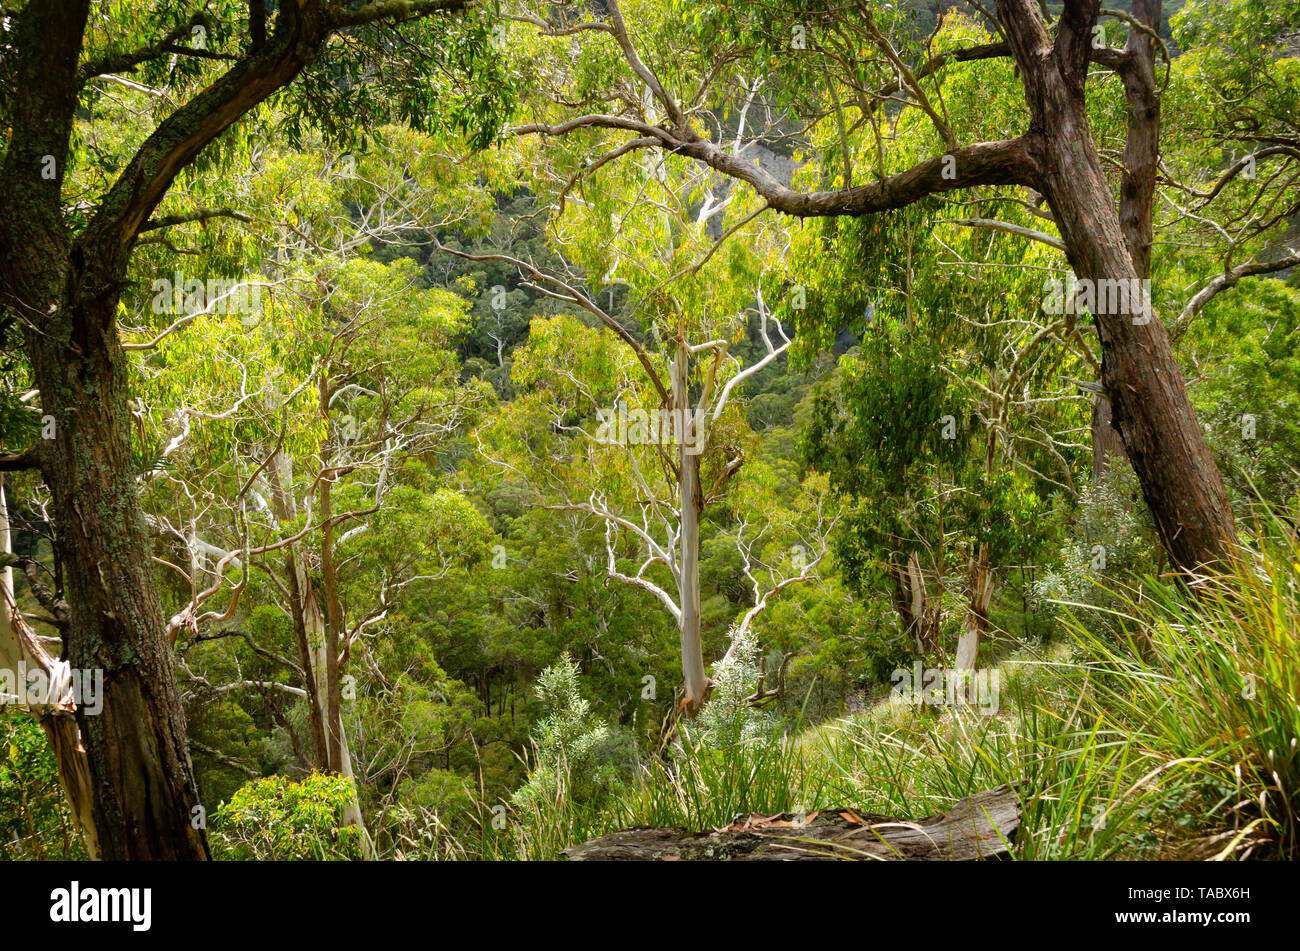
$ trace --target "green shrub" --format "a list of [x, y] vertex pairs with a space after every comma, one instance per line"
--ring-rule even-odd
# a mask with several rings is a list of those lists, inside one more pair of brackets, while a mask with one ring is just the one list
[[1141, 578], [1158, 570], [1152, 553], [1160, 551], [1152, 519], [1141, 497], [1135, 474], [1126, 462], [1115, 459], [1099, 480], [1084, 487], [1074, 527], [1060, 551], [1061, 566], [1042, 573], [1031, 589], [1035, 602], [1057, 612], [1062, 608], [1104, 609], [1090, 614], [1089, 626], [1120, 635], [1121, 619], [1113, 614], [1128, 600], [1140, 597]]
[[547, 713], [537, 725], [532, 736], [534, 749], [533, 762], [527, 782], [511, 797], [516, 806], [527, 809], [541, 801], [552, 801], [563, 794], [577, 803], [598, 803], [629, 779], [635, 767], [637, 753], [635, 739], [629, 731], [604, 724], [592, 715], [589, 703], [581, 694], [577, 664], [566, 654], [540, 674], [535, 690]]
[[681, 742], [699, 749], [723, 749], [739, 743], [769, 738], [773, 733], [778, 721], [772, 715], [754, 707], [747, 699], [756, 690], [760, 674], [757, 645], [750, 631], [738, 636], [732, 633], [733, 646], [729, 656], [715, 664], [712, 676], [713, 684], [708, 701], [695, 719], [682, 724], [680, 730]]
[[213, 816], [211, 842], [215, 858], [235, 860], [358, 860], [364, 857], [364, 832], [353, 826], [340, 827], [342, 811], [354, 800], [353, 780], [337, 776], [313, 773], [298, 783], [278, 775], [254, 780], [239, 789], [228, 803], [223, 803]]
[[59, 777], [57, 761], [41, 726], [26, 712], [5, 708], [0, 704], [0, 860], [69, 860], [85, 858], [84, 846], [75, 828]]

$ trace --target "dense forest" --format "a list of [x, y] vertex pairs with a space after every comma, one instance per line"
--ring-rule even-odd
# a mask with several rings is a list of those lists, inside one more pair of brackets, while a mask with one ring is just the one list
[[639, 827], [751, 835], [907, 824], [1003, 796], [1011, 820], [987, 811], [989, 849], [1018, 859], [1296, 859], [1300, 845], [1300, 5], [1287, 0], [134, 0], [2, 0], [0, 21], [0, 858], [8, 860], [549, 860], [583, 851]]

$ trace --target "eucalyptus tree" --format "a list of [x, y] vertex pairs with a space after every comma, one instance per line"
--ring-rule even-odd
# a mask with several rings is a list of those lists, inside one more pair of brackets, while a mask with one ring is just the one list
[[[0, 681], [0, 704], [31, 714], [40, 723], [57, 765], [60, 782], [75, 826], [91, 859], [98, 857], [89, 767], [74, 716], [76, 703], [85, 696], [67, 664], [51, 650], [67, 620], [66, 605], [59, 596], [57, 576], [35, 556], [40, 544], [16, 544], [16, 536], [40, 516], [42, 497], [30, 474], [0, 472]], [[0, 437], [5, 443], [28, 438], [41, 424], [34, 403], [37, 394], [27, 388], [27, 363], [18, 353], [5, 353], [3, 363], [6, 374], [0, 381]], [[15, 583], [21, 576], [31, 597], [24, 598]], [[9, 351], [7, 334], [0, 332], [0, 347]]]
[[[455, 79], [470, 70], [493, 71], [489, 25], [476, 16], [452, 19], [444, 15], [470, 7], [464, 0], [395, 0], [388, 2], [297, 0], [273, 5], [129, 0], [93, 5], [87, 0], [32, 0], [7, 4], [0, 25], [0, 112], [8, 132], [0, 178], [0, 320], [22, 326], [43, 416], [53, 420], [52, 438], [4, 452], [5, 468], [38, 468], [51, 493], [51, 509], [68, 582], [67, 649], [74, 667], [103, 669], [109, 687], [101, 715], [79, 720], [94, 779], [96, 822], [105, 859], [207, 858], [209, 850], [194, 811], [198, 804], [174, 674], [131, 460], [127, 359], [118, 332], [119, 305], [131, 257], [142, 235], [168, 228], [184, 231], [222, 210], [187, 207], [172, 186], [201, 177], [206, 151], [278, 94], [291, 107], [283, 130], [293, 135], [315, 122], [335, 136], [392, 112], [425, 127], [490, 128], [497, 120], [499, 95], [463, 99]], [[109, 132], [99, 120], [102, 106], [124, 90], [138, 97], [132, 123]], [[386, 96], [376, 76], [392, 82], [398, 95]]]
[[[444, 484], [424, 463], [471, 421], [487, 385], [461, 385], [450, 342], [467, 328], [465, 300], [451, 292], [424, 288], [419, 266], [403, 255], [384, 265], [367, 255], [382, 244], [399, 244], [437, 215], [440, 200], [459, 206], [442, 220], [462, 224], [480, 210], [457, 193], [457, 173], [428, 137], [388, 128], [363, 156], [267, 148], [253, 152], [246, 182], [228, 189], [258, 227], [253, 247], [244, 250], [263, 263], [258, 307], [225, 307], [222, 300], [185, 299], [167, 328], [144, 343], [126, 345], [140, 352], [137, 409], [144, 446], [159, 446], [146, 475], [146, 518], [183, 567], [163, 558], [185, 591], [168, 625], [169, 637], [208, 642], [229, 636], [246, 642], [258, 660], [275, 662], [275, 676], [216, 680], [197, 671], [203, 654], [183, 648], [187, 693], [199, 701], [240, 691], [279, 690], [306, 702], [313, 752], [311, 766], [361, 782], [348, 743], [343, 701], [354, 699], [358, 661], [411, 585], [435, 583], [482, 546], [487, 529], [474, 507]], [[291, 644], [265, 643], [248, 633], [250, 610], [273, 605], [293, 629]], [[179, 266], [178, 254], [163, 245], [144, 252], [156, 267]], [[343, 822], [365, 828], [356, 794]]]
[[[841, 544], [842, 562], [860, 586], [883, 566], [904, 631], [919, 656], [940, 654], [939, 631], [945, 596], [957, 588], [965, 601], [955, 663], [959, 669], [973, 669], [986, 631], [999, 567], [1042, 535], [1041, 511], [1053, 493], [1077, 499], [1081, 457], [1089, 448], [1076, 435], [1088, 420], [1072, 378], [1095, 371], [1095, 360], [1080, 332], [1077, 313], [1044, 314], [1040, 302], [1042, 281], [1062, 269], [1060, 250], [1025, 236], [965, 227], [962, 209], [931, 202], [865, 219], [827, 219], [799, 232], [792, 248], [790, 271], [806, 285], [807, 310], [797, 356], [807, 361], [846, 325], [862, 337], [857, 354], [846, 358], [819, 397], [807, 437], [808, 464], [830, 474], [852, 509]], [[1029, 233], [1032, 216], [1003, 206], [999, 213], [1011, 226]], [[893, 148], [906, 148], [909, 130], [900, 127]]]
[[[526, 286], [584, 311], [592, 325], [568, 316], [533, 321], [529, 346], [515, 358], [513, 380], [525, 389], [483, 437], [484, 452], [534, 487], [541, 505], [588, 514], [605, 526], [608, 575], [652, 594], [672, 617], [679, 630], [684, 687], [680, 709], [692, 716], [708, 698], [701, 620], [700, 551], [702, 515], [725, 494], [746, 463], [747, 426], [734, 400], [745, 381], [783, 357], [792, 343], [763, 296], [785, 282], [779, 274], [764, 274], [764, 263], [778, 258], [786, 236], [759, 221], [760, 208], [747, 207], [739, 192], [721, 193], [692, 164], [643, 154], [618, 161], [599, 192], [573, 196], [567, 183], [582, 155], [560, 148], [540, 151], [528, 162], [541, 193], [553, 195], [548, 231], [562, 259], [572, 262], [571, 273], [557, 274], [510, 255], [443, 248], [469, 260], [511, 263], [527, 277]], [[833, 513], [814, 503], [776, 539], [778, 501], [752, 495], [734, 534], [752, 590], [752, 605], [732, 627], [733, 648], [777, 592], [814, 576], [824, 557]], [[604, 294], [586, 286], [623, 287], [627, 317], [621, 322], [603, 306]], [[753, 328], [763, 353], [746, 366], [728, 351]], [[635, 540], [641, 562], [633, 571], [620, 568], [620, 551], [626, 538]]]
[[[1161, 170], [1161, 103], [1157, 58], [1167, 52], [1159, 38], [1161, 0], [1136, 0], [1131, 14], [1102, 9], [1101, 0], [1067, 0], [1055, 20], [1036, 0], [999, 0], [992, 6], [968, 2], [971, 17], [990, 31], [940, 28], [931, 37], [910, 37], [905, 16], [893, 4], [752, 2], [738, 6], [636, 2], [625, 18], [620, 0], [609, 0], [607, 17], [541, 3], [528, 15], [556, 49], [540, 93], [581, 85], [585, 96], [553, 95], [516, 134], [569, 137], [597, 129], [623, 133], [608, 142], [608, 155], [646, 148], [689, 158], [748, 186], [776, 210], [799, 218], [874, 215], [936, 196], [1000, 187], [1043, 212], [1043, 234], [1061, 244], [1075, 276], [1094, 293], [1078, 301], [1092, 313], [1102, 354], [1100, 383], [1164, 545], [1176, 566], [1188, 570], [1220, 560], [1235, 547], [1236, 529], [1223, 484], [1189, 400], [1164, 322], [1153, 314], [1146, 291], [1151, 272], [1154, 203]], [[839, 146], [824, 153], [810, 186], [791, 185], [745, 154], [745, 143], [729, 149], [717, 113], [726, 104], [750, 100], [761, 85], [774, 118], [768, 142], [799, 140], [809, 127], [830, 129]], [[1241, 183], [1241, 170], [1263, 160], [1294, 163], [1292, 136], [1276, 109], [1258, 133], [1210, 129], [1207, 143], [1250, 149], [1220, 180]], [[1013, 113], [956, 112], [945, 99], [942, 80], [949, 71], [970, 69], [986, 77], [986, 88], [1018, 81], [1023, 93]], [[1286, 260], [1266, 253], [1268, 235], [1277, 236], [1284, 221], [1266, 214], [1234, 250], [1250, 258], [1204, 289], [1210, 295], [1249, 275], [1283, 270]], [[931, 156], [886, 165], [882, 147], [901, 111], [914, 111], [933, 127]], [[1093, 126], [1095, 114], [1111, 102], [1124, 118], [1122, 155], [1111, 155]], [[1108, 46], [1105, 18], [1118, 19], [1127, 36], [1123, 48]], [[1124, 302], [1114, 290], [1137, 287], [1139, 303]], [[855, 150], [848, 136], [862, 127], [872, 134]], [[1273, 194], [1278, 182], [1260, 180], [1255, 194]], [[580, 179], [606, 164], [595, 154]], [[626, 92], [649, 89], [652, 104]], [[1104, 288], [1108, 303], [1099, 306], [1096, 293]]]

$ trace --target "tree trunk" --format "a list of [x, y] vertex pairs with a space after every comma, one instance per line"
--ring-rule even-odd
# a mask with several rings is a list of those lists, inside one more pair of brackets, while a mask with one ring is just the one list
[[[197, 788], [186, 744], [186, 728], [161, 606], [153, 579], [148, 537], [133, 477], [136, 467], [131, 456], [125, 359], [111, 314], [77, 314], [76, 309], [105, 303], [75, 300], [66, 302], [69, 318], [25, 333], [44, 413], [54, 424], [54, 440], [44, 443], [40, 457], [43, 478], [50, 490], [57, 544], [64, 562], [80, 568], [66, 577], [70, 616], [65, 638], [70, 665], [81, 670], [102, 669], [105, 688], [101, 714], [91, 717], [79, 708], [77, 719], [90, 764], [95, 793], [94, 820], [105, 860], [178, 860], [211, 858], [199, 817]], [[116, 308], [116, 295], [109, 295], [108, 306]]]
[[917, 608], [906, 564], [892, 563], [889, 568], [894, 581], [894, 606], [899, 617], [900, 629], [912, 642], [914, 653], [921, 655], [921, 645], [916, 633]]
[[315, 585], [304, 573], [300, 579], [303, 612], [309, 661], [306, 689], [314, 699], [312, 707], [320, 721], [320, 728], [324, 741], [323, 755], [318, 764], [320, 768], [328, 772], [338, 772], [340, 763], [336, 745], [336, 732], [330, 725], [330, 710], [328, 702], [329, 686], [326, 634], [324, 618], [319, 606]]
[[[305, 606], [307, 602], [308, 579], [301, 565], [295, 545], [287, 546], [284, 561], [286, 586], [290, 594], [290, 609], [300, 666], [304, 674], [304, 688], [307, 693], [315, 763], [322, 768], [328, 768], [329, 753], [324, 726], [325, 718], [320, 706], [312, 675], [314, 667]], [[270, 471], [272, 503], [275, 516], [284, 525], [296, 517], [297, 507], [292, 488], [292, 463], [287, 455], [277, 450]]]
[[[343, 5], [303, 1], [278, 4], [274, 33], [266, 38], [261, 15], [254, 15], [254, 50], [157, 125], [98, 203], [87, 226], [74, 228], [62, 193], [75, 126], [81, 107], [88, 0], [43, 0], [7, 13], [6, 83], [24, 91], [7, 112], [7, 146], [0, 174], [0, 322], [20, 321], [44, 414], [54, 420], [57, 434], [34, 454], [50, 493], [59, 560], [67, 566], [70, 615], [64, 641], [73, 666], [104, 671], [105, 694], [101, 716], [76, 713], [94, 777], [95, 821], [105, 859], [209, 859], [179, 697], [130, 451], [126, 363], [115, 318], [130, 256], [137, 237], [179, 173], [230, 126], [296, 77], [339, 22]], [[410, 4], [373, 4], [360, 15], [365, 22], [411, 16]]]
[[[287, 586], [293, 602], [291, 607], [312, 728], [316, 765], [324, 770], [354, 780], [352, 801], [344, 807], [341, 819], [343, 825], [355, 825], [362, 831], [365, 857], [373, 857], [371, 841], [364, 822], [355, 785], [355, 778], [341, 715], [338, 664], [330, 664], [331, 640], [325, 615], [321, 612], [314, 584], [302, 566], [294, 545], [289, 545], [285, 560]], [[271, 471], [273, 508], [278, 519], [285, 523], [296, 517], [297, 505], [293, 494], [291, 461], [283, 452], [277, 452]], [[328, 534], [322, 548], [322, 561], [328, 566], [330, 583], [326, 595], [335, 631], [339, 622], [336, 595], [333, 588], [333, 552]], [[323, 518], [329, 517], [327, 496], [323, 496]], [[337, 635], [332, 649], [337, 650]]]
[[[1110, 398], [1113, 417], [1163, 543], [1173, 559], [1185, 571], [1221, 561], [1235, 548], [1235, 525], [1223, 483], [1193, 411], [1164, 326], [1148, 307], [1145, 313], [1093, 313], [1102, 348], [1102, 382]], [[1025, 146], [1037, 170], [1037, 181], [1058, 223], [1074, 273], [1097, 289], [1102, 281], [1132, 283], [1146, 278], [1134, 261], [1110, 188], [1102, 172], [1086, 113], [1084, 88], [1099, 0], [1075, 0], [1065, 6], [1055, 47], [1037, 10], [1020, 0], [999, 0], [998, 8], [1023, 79], [1033, 119]], [[1158, 115], [1150, 103], [1134, 120], [1158, 131]]]
[[354, 826], [361, 832], [363, 855], [368, 860], [375, 857], [373, 844], [362, 814], [354, 769], [345, 729], [340, 717], [338, 724], [340, 766], [339, 775], [352, 781], [352, 795], [349, 803], [345, 805], [341, 811], [340, 819], [343, 826]]
[[321, 698], [321, 704], [326, 713], [326, 735], [329, 751], [328, 769], [333, 772], [342, 772], [342, 726], [339, 657], [340, 643], [341, 609], [338, 598], [333, 551], [332, 502], [332, 474], [327, 474], [331, 464], [332, 452], [328, 421], [332, 391], [328, 381], [329, 373], [327, 367], [322, 369], [319, 387], [319, 405], [321, 414], [327, 421], [327, 432], [322, 442], [318, 458], [322, 475], [315, 481], [320, 504], [320, 517], [322, 522], [320, 559], [323, 597], [325, 605], [323, 648], [324, 673], [326, 692]]
[[891, 564], [891, 570], [895, 583], [894, 601], [903, 631], [911, 640], [915, 654], [923, 659], [929, 659], [937, 647], [938, 619], [937, 609], [932, 606], [917, 554], [912, 551], [905, 562]]
[[40, 721], [56, 760], [61, 786], [68, 801], [74, 827], [80, 835], [89, 860], [98, 861], [102, 856], [94, 815], [93, 781], [89, 764], [74, 716], [46, 715]]
[[990, 564], [990, 546], [981, 543], [978, 558], [972, 557], [969, 566], [969, 599], [968, 608], [963, 618], [963, 629], [959, 640], [956, 659], [956, 669], [960, 671], [976, 669], [980, 644], [987, 630], [988, 613], [992, 597], [994, 577]]
[[[1164, 545], [1177, 564], [1186, 571], [1219, 561], [1235, 546], [1235, 526], [1223, 484], [1194, 413], [1162, 322], [1154, 315], [1143, 325], [1130, 315], [1097, 315], [1095, 320], [1102, 347], [1102, 382], [1111, 399], [1112, 415]], [[1096, 164], [1095, 151], [1080, 148], [1080, 140], [1091, 141], [1081, 104], [1073, 116], [1064, 120], [1048, 139], [1043, 160], [1054, 168], [1044, 179], [1045, 192], [1068, 242], [1070, 260], [1077, 274], [1093, 282], [1140, 279], [1126, 252], [1106, 185]]]
[[1126, 459], [1122, 436], [1115, 428], [1112, 421], [1111, 405], [1109, 399], [1102, 395], [1096, 395], [1093, 400], [1091, 429], [1092, 435], [1092, 476], [1094, 483], [1100, 479], [1112, 459]]
[[675, 828], [634, 827], [566, 848], [561, 854], [571, 861], [856, 861], [867, 859], [886, 861], [968, 861], [998, 859], [1010, 856], [1023, 819], [1020, 798], [1013, 787], [1003, 786], [958, 800], [947, 811], [913, 821], [833, 807], [808, 814], [785, 813], [777, 815], [743, 814], [727, 827], [696, 832]]
[[[0, 309], [5, 320], [19, 318], [44, 417], [54, 425], [53, 438], [39, 442], [35, 455], [50, 497], [58, 558], [68, 567], [66, 590], [69, 612], [65, 641], [68, 662], [77, 669], [103, 671], [104, 696], [100, 715], [75, 714], [91, 771], [94, 821], [103, 859], [208, 859], [209, 851], [197, 814], [197, 789], [186, 745], [186, 731], [140, 503], [130, 445], [126, 364], [114, 319], [130, 244], [108, 239], [87, 251], [66, 225], [61, 191], [82, 84], [77, 74], [89, 6], [86, 2], [28, 4], [16, 18], [14, 81], [25, 91], [10, 113], [9, 141], [2, 172], [4, 219], [0, 224]], [[54, 160], [52, 179], [33, 173], [46, 156]]]
[[680, 522], [679, 569], [680, 643], [685, 692], [683, 708], [687, 716], [694, 716], [704, 704], [708, 684], [703, 661], [701, 626], [701, 605], [699, 579], [699, 521], [703, 503], [699, 480], [699, 455], [689, 452], [687, 448], [698, 443], [688, 433], [688, 428], [698, 424], [690, 419], [688, 382], [689, 358], [685, 345], [679, 345], [672, 371], [672, 394], [674, 409], [683, 413], [682, 436], [678, 449], [678, 470]]
[[354, 825], [362, 831], [366, 858], [371, 857], [369, 836], [362, 815], [340, 707], [330, 703], [330, 694], [339, 695], [338, 666], [328, 663], [331, 650], [325, 618], [318, 604], [315, 588], [309, 578], [303, 578], [303, 612], [310, 660], [309, 675], [306, 688], [313, 701], [311, 707], [321, 717], [320, 730], [325, 739], [326, 758], [321, 764], [323, 769], [353, 780], [354, 784], [351, 802], [342, 810], [341, 821], [343, 825]]

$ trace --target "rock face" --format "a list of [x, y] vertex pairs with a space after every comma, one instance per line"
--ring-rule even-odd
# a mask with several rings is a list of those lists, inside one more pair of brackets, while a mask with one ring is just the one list
[[822, 860], [969, 861], [1007, 857], [1020, 823], [1020, 803], [1012, 787], [1004, 786], [959, 800], [948, 811], [912, 822], [846, 809], [826, 809], [802, 817], [786, 814], [775, 816], [742, 816], [725, 829], [694, 833], [674, 828], [634, 828], [604, 836], [564, 850], [563, 855], [573, 861], [795, 861]]

